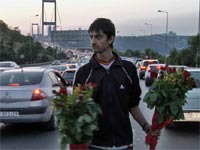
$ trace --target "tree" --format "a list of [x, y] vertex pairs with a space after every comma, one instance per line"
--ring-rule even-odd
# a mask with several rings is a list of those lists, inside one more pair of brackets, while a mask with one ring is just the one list
[[177, 51], [177, 49], [173, 48], [170, 53], [170, 56], [168, 58], [169, 65], [170, 64], [174, 65], [181, 64], [181, 56], [180, 58], [181, 54], [180, 56], [181, 52]]

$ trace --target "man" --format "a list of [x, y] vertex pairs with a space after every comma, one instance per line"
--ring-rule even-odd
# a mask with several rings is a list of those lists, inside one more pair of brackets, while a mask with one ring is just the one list
[[147, 122], [143, 115], [138, 106], [139, 105], [141, 90], [139, 84], [139, 80], [137, 74], [136, 68], [131, 62], [123, 60], [115, 53], [113, 51], [113, 43], [115, 39], [115, 27], [111, 20], [104, 18], [98, 18], [91, 24], [88, 31], [90, 36], [91, 45], [94, 51], [94, 54], [91, 59], [90, 62], [79, 68], [75, 76], [74, 82], [75, 86], [77, 84], [95, 83], [96, 86], [93, 98], [100, 106], [102, 110], [103, 114], [99, 118], [99, 130], [94, 133], [93, 141], [89, 147], [89, 149], [94, 150], [108, 149], [127, 150], [133, 150], [133, 138], [130, 120], [129, 119], [129, 111], [133, 117], [139, 124], [143, 129], [146, 132], [151, 130], [151, 126]]

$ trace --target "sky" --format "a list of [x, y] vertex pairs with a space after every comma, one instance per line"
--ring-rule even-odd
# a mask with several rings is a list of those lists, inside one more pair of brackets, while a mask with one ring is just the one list
[[[152, 34], [157, 34], [166, 33], [166, 29], [167, 13], [159, 12], [157, 11], [160, 10], [168, 12], [168, 31], [172, 31], [179, 35], [195, 35], [198, 33], [199, 19], [199, 0], [57, 0], [57, 23], [58, 25], [57, 30], [77, 30], [80, 28], [84, 30], [88, 29], [90, 24], [97, 18], [103, 17], [111, 19], [115, 25], [117, 33], [117, 35], [124, 36], [133, 36], [150, 35], [152, 30]], [[31, 23], [37, 23], [41, 25], [42, 11], [42, 0], [0, 0], [0, 20], [3, 20], [10, 28], [19, 27], [22, 34], [27, 35], [30, 31]], [[52, 17], [54, 12], [53, 9], [54, 5], [51, 3], [44, 3], [45, 17], [45, 21], [52, 21]], [[151, 24], [146, 26], [145, 23]], [[34, 15], [39, 15], [37, 17]]]

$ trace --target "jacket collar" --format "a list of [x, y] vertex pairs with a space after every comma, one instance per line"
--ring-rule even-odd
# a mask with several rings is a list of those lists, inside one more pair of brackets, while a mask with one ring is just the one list
[[[90, 67], [95, 69], [103, 67], [96, 61], [95, 56], [97, 54], [93, 54], [93, 55], [90, 60]], [[115, 54], [115, 58], [116, 58], [113, 64], [111, 65], [114, 66], [122, 66], [122, 61], [118, 54], [114, 52], [112, 52], [114, 56]]]

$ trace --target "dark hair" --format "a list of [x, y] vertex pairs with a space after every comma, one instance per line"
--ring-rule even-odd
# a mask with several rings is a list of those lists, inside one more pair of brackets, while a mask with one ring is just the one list
[[[101, 31], [107, 35], [108, 39], [109, 39], [113, 36], [115, 36], [115, 27], [111, 20], [106, 18], [97, 18], [90, 26], [88, 32], [90, 32], [94, 31], [98, 33]], [[110, 46], [113, 47], [113, 43], [111, 43]]]

